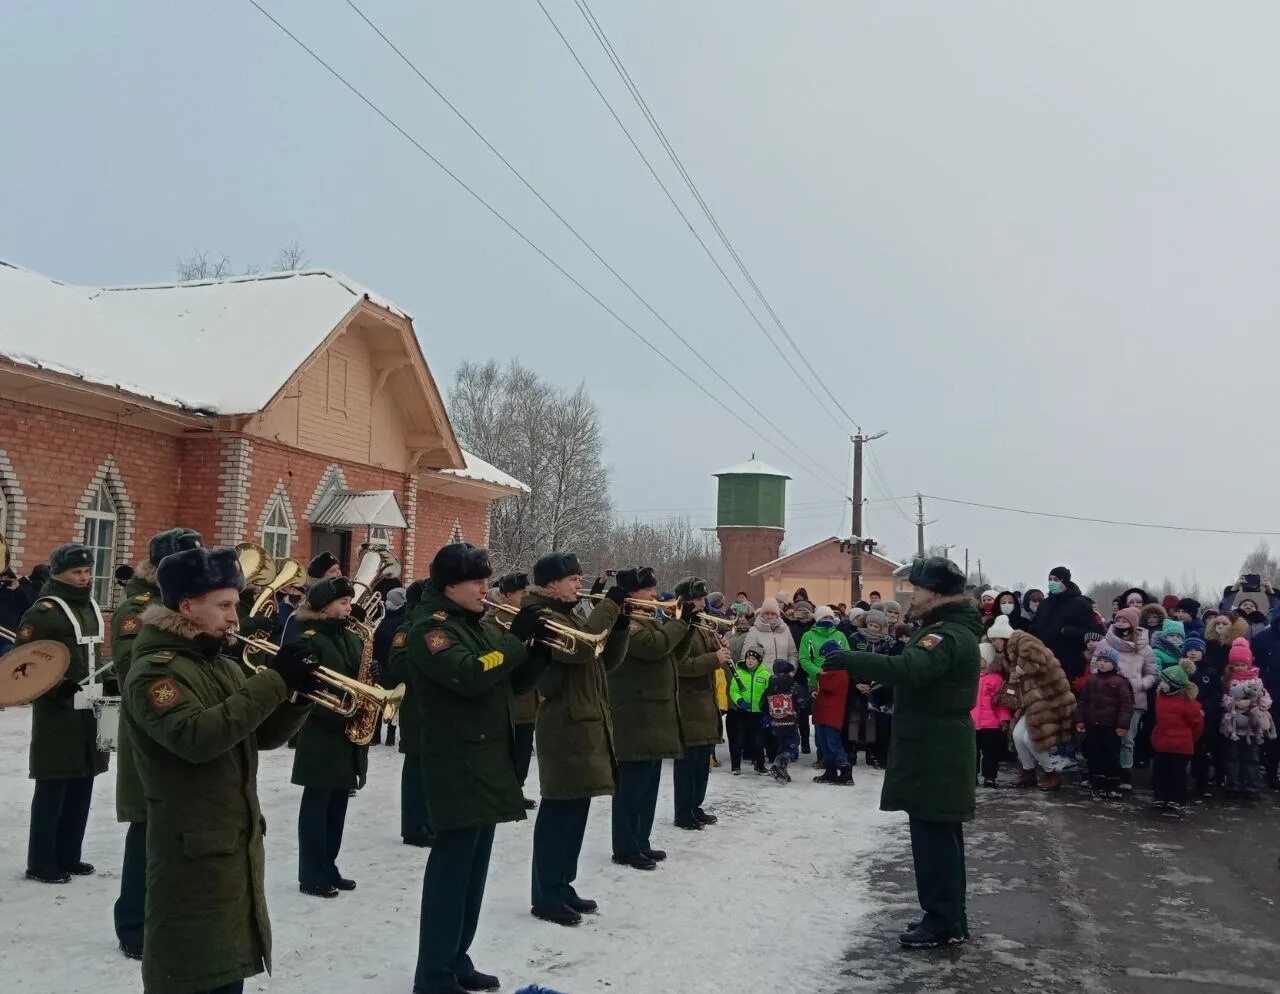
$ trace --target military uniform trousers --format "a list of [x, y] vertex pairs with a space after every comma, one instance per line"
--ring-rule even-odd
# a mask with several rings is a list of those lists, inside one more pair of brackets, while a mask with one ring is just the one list
[[244, 987], [242, 980], [210, 990], [202, 992], [195, 992], [195, 994], [243, 994]]
[[632, 856], [652, 849], [650, 840], [662, 770], [662, 760], [641, 760], [637, 761], [617, 761], [617, 789], [613, 799], [612, 818], [612, 840], [613, 854], [619, 856]]
[[427, 990], [459, 983], [476, 973], [468, 951], [474, 938], [483, 899], [495, 829], [493, 825], [438, 832], [425, 868], [420, 921], [419, 949], [414, 982], [414, 990]]
[[535, 722], [514, 724], [514, 730], [517, 772], [518, 778], [522, 787], [526, 784], [534, 748]]
[[922, 928], [935, 935], [949, 938], [965, 936], [968, 931], [966, 900], [966, 873], [962, 822], [935, 822], [909, 817], [909, 826], [918, 898], [923, 913]]
[[710, 761], [715, 746], [688, 746], [683, 757], [676, 759], [673, 764], [674, 808], [674, 820], [677, 827], [698, 824], [696, 810], [701, 807], [706, 795], [709, 777]]
[[420, 755], [405, 752], [403, 756], [400, 791], [401, 821], [401, 835], [405, 842], [417, 844], [430, 840], [433, 834], [426, 797], [425, 774]]
[[73, 867], [81, 861], [82, 847], [90, 807], [93, 784], [93, 777], [61, 779], [39, 779], [35, 781], [31, 811], [27, 865], [28, 870], [46, 874]]
[[121, 945], [130, 952], [140, 954], [143, 947], [145, 912], [147, 856], [146, 845], [146, 822], [128, 824], [121, 874], [120, 894], [114, 905], [113, 913], [116, 936]]
[[544, 799], [537, 814], [533, 839], [531, 903], [534, 909], [553, 909], [578, 896], [573, 886], [589, 814], [590, 798], [564, 800]]
[[340, 875], [335, 863], [342, 841], [349, 796], [349, 788], [331, 788], [305, 787], [301, 798], [298, 822], [299, 858], [298, 880], [301, 886], [309, 888], [323, 888], [336, 885]]

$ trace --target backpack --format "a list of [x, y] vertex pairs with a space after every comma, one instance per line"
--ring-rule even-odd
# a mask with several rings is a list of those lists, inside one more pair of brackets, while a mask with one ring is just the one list
[[796, 723], [796, 714], [792, 695], [788, 693], [776, 692], [768, 696], [769, 718], [774, 725], [791, 725]]

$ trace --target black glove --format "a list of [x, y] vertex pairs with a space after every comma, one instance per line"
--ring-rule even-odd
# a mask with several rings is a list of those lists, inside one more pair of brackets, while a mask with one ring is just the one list
[[539, 607], [530, 605], [520, 609], [511, 621], [510, 633], [521, 642], [528, 642], [546, 634], [547, 626], [543, 616], [543, 609]]
[[620, 586], [616, 584], [605, 593], [605, 597], [609, 600], [614, 602], [621, 608], [628, 596], [627, 591]]
[[366, 621], [367, 613], [365, 609], [362, 605], [352, 602], [350, 617], [362, 624]]
[[253, 616], [249, 621], [251, 628], [257, 635], [264, 636], [272, 634], [275, 630], [275, 619], [262, 616]]
[[309, 689], [313, 683], [315, 672], [319, 665], [313, 656], [313, 649], [307, 644], [300, 642], [293, 642], [284, 646], [274, 655], [267, 658], [267, 667], [281, 675], [290, 694]]
[[597, 577], [590, 590], [591, 594], [598, 594], [604, 591], [606, 581], [604, 577]]
[[53, 692], [56, 699], [68, 699], [73, 698], [80, 689], [78, 682], [71, 680], [64, 680], [55, 687]]
[[698, 612], [694, 602], [690, 601], [685, 601], [680, 604], [679, 616], [680, 620], [687, 622], [692, 622]]

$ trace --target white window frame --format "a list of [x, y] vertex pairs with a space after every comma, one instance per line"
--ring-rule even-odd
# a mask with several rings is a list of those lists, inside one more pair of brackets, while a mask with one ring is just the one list
[[277, 559], [286, 559], [290, 556], [292, 537], [292, 530], [289, 524], [289, 518], [282, 500], [278, 494], [274, 499], [265, 516], [261, 532], [261, 541], [264, 548]]
[[[95, 599], [101, 606], [108, 607], [114, 603], [117, 586], [114, 581], [119, 535], [119, 513], [117, 503], [104, 482], [98, 486], [88, 507], [81, 511], [82, 542], [94, 553], [92, 592]], [[102, 541], [103, 529], [109, 522], [110, 534], [108, 541]]]
[[387, 526], [372, 525], [369, 527], [368, 540], [370, 545], [379, 545], [389, 549], [391, 542], [391, 528]]

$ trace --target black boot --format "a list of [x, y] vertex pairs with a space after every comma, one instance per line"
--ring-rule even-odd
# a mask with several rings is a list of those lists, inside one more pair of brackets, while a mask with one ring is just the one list
[[541, 920], [568, 927], [575, 926], [581, 923], [582, 915], [563, 904], [543, 907], [534, 907], [531, 912], [533, 916]]
[[838, 781], [841, 785], [854, 785], [854, 780], [852, 774], [852, 766], [848, 765], [840, 769]]
[[814, 782], [819, 783], [835, 784], [839, 783], [838, 772], [834, 766], [827, 766], [824, 773], [813, 778]]
[[397, 729], [395, 725], [388, 726], [386, 742], [387, 746], [396, 746], [396, 741]]

